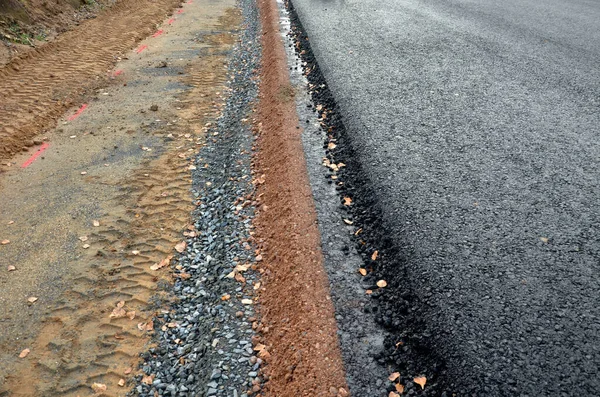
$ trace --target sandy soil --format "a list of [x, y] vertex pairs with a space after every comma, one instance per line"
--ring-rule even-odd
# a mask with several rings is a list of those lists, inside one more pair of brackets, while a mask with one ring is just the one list
[[[124, 0], [119, 8], [104, 14], [107, 35], [100, 41], [106, 46], [94, 51], [84, 46], [74, 54], [68, 52], [66, 43], [58, 39], [52, 51], [41, 52], [10, 71], [3, 71], [12, 83], [1, 79], [0, 89], [11, 93], [0, 111], [0, 119], [9, 121], [0, 134], [8, 148], [23, 144], [23, 136], [34, 137], [35, 147], [6, 159], [0, 179], [0, 237], [11, 242], [0, 247], [0, 385], [0, 395], [61, 396], [93, 395], [92, 384], [103, 383], [109, 388], [105, 395], [123, 395], [130, 389], [116, 385], [137, 373], [136, 363], [151, 334], [150, 318], [160, 306], [162, 287], [171, 279], [167, 271], [152, 271], [151, 266], [169, 257], [188, 225], [195, 199], [190, 195], [189, 162], [203, 142], [204, 126], [220, 113], [227, 55], [233, 44], [239, 20], [232, 1], [194, 0], [168, 17], [157, 29], [142, 28], [174, 2], [154, 2], [144, 9]], [[53, 121], [67, 102], [53, 103], [51, 93], [64, 87], [72, 94], [87, 93], [80, 98], [88, 106], [79, 113], [79, 104], [58, 120], [59, 127], [36, 136], [36, 129], [27, 127]], [[43, 142], [50, 145], [28, 168], [21, 167]], [[139, 36], [138, 30], [153, 34], [132, 51], [126, 50]], [[102, 16], [81, 27], [80, 36], [86, 39]], [[52, 77], [28, 83], [32, 73], [41, 73]], [[106, 69], [120, 52], [126, 51], [115, 69]], [[122, 301], [127, 315], [121, 317], [117, 305]], [[17, 356], [26, 348], [31, 350], [25, 359]], [[65, 34], [77, 43], [84, 43], [70, 33]], [[37, 109], [33, 116], [27, 116], [27, 109]], [[94, 72], [110, 76], [95, 79]]]

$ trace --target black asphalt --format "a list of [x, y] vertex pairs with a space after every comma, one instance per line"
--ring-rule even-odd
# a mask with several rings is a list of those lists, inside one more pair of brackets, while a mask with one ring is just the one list
[[[413, 372], [418, 364], [436, 393], [484, 396], [600, 396], [600, 89], [600, 2], [591, 0], [555, 1], [543, 0], [292, 0], [321, 70], [339, 108], [352, 149], [381, 213], [376, 215], [379, 228], [392, 238], [392, 247], [383, 247], [377, 277], [387, 277], [389, 286], [380, 299], [380, 321], [414, 347], [404, 350], [416, 364], [403, 362], [402, 349], [387, 358]], [[414, 359], [414, 350], [424, 357]]]

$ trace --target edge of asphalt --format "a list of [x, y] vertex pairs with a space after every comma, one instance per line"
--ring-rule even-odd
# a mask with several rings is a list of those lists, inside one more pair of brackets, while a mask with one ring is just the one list
[[295, 89], [297, 114], [303, 128], [302, 141], [312, 193], [317, 213], [324, 263], [329, 279], [331, 294], [334, 304], [339, 339], [346, 371], [346, 377], [351, 394], [355, 396], [366, 396], [387, 395], [386, 381], [391, 370], [377, 360], [377, 353], [383, 351], [386, 332], [375, 323], [375, 317], [364, 310], [371, 305], [369, 296], [361, 284], [359, 269], [365, 267], [364, 262], [357, 250], [351, 237], [355, 231], [353, 226], [347, 224], [342, 220], [348, 217], [339, 188], [332, 177], [332, 169], [323, 164], [328, 155], [324, 144], [328, 139], [327, 134], [321, 126], [320, 116], [307, 88], [310, 84], [304, 73], [304, 67], [308, 65], [298, 55], [292, 31], [290, 11], [284, 1], [277, 0], [280, 18], [280, 31], [286, 52], [289, 70], [290, 80]]

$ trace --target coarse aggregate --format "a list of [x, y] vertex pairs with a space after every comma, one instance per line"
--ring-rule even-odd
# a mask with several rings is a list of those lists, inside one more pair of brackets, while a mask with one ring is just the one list
[[[246, 397], [259, 387], [262, 381], [259, 372], [262, 361], [253, 349], [255, 334], [252, 323], [256, 321], [253, 284], [259, 279], [252, 267], [256, 259], [251, 240], [252, 222], [254, 207], [252, 199], [253, 187], [250, 166], [253, 136], [249, 119], [254, 101], [257, 95], [256, 70], [260, 62], [260, 46], [257, 34], [260, 28], [256, 7], [252, 0], [241, 0], [238, 5], [242, 11], [244, 22], [239, 41], [230, 55], [228, 91], [224, 111], [216, 123], [208, 128], [205, 145], [196, 157], [192, 193], [197, 200], [197, 207], [192, 216], [196, 236], [187, 238], [185, 251], [173, 259], [174, 284], [166, 287], [172, 303], [154, 319], [155, 345], [142, 355], [141, 369], [144, 375], [137, 376], [131, 394], [141, 396], [209, 396]], [[241, 275], [244, 280], [233, 278], [234, 274]]]

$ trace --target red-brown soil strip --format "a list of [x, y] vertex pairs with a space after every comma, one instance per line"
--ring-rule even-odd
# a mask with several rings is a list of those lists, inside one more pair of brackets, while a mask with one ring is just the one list
[[264, 396], [347, 396], [348, 393], [327, 276], [324, 269], [316, 213], [307, 174], [294, 98], [294, 90], [290, 84], [285, 53], [279, 31], [277, 6], [274, 0], [258, 0], [263, 32], [262, 40], [263, 52], [258, 113], [259, 121], [254, 164], [259, 208], [255, 222], [257, 240], [262, 256], [263, 287], [260, 297], [262, 343], [268, 348], [267, 365], [263, 371], [268, 379], [263, 389]]

